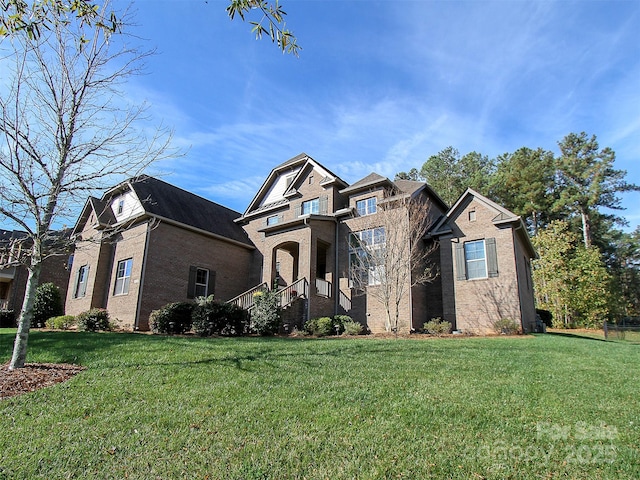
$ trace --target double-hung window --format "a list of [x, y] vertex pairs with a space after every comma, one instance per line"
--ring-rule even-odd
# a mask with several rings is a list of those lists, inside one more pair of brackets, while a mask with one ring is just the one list
[[85, 296], [86, 292], [89, 269], [89, 265], [82, 265], [78, 270], [75, 283], [74, 288], [73, 298], [80, 298]]
[[467, 274], [467, 279], [487, 278], [487, 274], [486, 253], [484, 240], [477, 240], [479, 241], [466, 242], [464, 245], [464, 250]]
[[303, 202], [302, 201], [301, 211], [301, 215], [315, 214], [319, 214], [319, 198], [318, 198], [311, 200]]
[[189, 273], [187, 291], [187, 298], [205, 297], [214, 294], [216, 271], [196, 266], [189, 266]]
[[355, 287], [361, 287], [371, 285], [378, 285], [382, 283], [384, 275], [384, 256], [386, 239], [384, 226], [371, 229], [363, 230], [352, 234], [350, 240], [350, 249], [349, 253], [351, 286]]
[[202, 296], [206, 297], [207, 295], [209, 279], [209, 270], [200, 268], [196, 269], [195, 288], [195, 296], [198, 297]]
[[359, 216], [369, 215], [377, 213], [377, 197], [371, 197], [366, 199], [356, 201], [356, 208]]
[[462, 243], [456, 245], [455, 257], [456, 269], [456, 278], [459, 280], [470, 280], [490, 278], [498, 276], [498, 268], [496, 242], [495, 238], [487, 238], [485, 239], [475, 240]]
[[116, 275], [116, 279], [114, 289], [114, 295], [121, 295], [128, 294], [129, 290], [131, 274], [132, 264], [132, 259], [127, 259], [118, 262], [117, 266]]

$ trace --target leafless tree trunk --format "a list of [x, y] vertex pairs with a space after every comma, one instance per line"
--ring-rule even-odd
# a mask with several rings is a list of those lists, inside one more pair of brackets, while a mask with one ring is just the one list
[[377, 300], [384, 306], [386, 315], [385, 324], [386, 331], [393, 331], [398, 335], [401, 305], [405, 301], [411, 288], [415, 285], [429, 283], [439, 275], [435, 265], [428, 259], [438, 246], [425, 240], [431, 220], [430, 209], [428, 201], [421, 197], [414, 198], [401, 192], [389, 192], [385, 200], [378, 203], [377, 213], [371, 216], [368, 228], [374, 231], [373, 241], [354, 236], [352, 240], [352, 249], [356, 254], [351, 255], [350, 274], [353, 287], [358, 290]]
[[106, 0], [99, 14], [99, 21], [83, 25], [66, 19], [73, 13], [53, 10], [50, 28], [37, 38], [19, 34], [4, 39], [0, 45], [0, 54], [9, 84], [0, 88], [0, 218], [7, 220], [26, 232], [30, 245], [29, 253], [21, 259], [30, 271], [10, 368], [14, 369], [24, 366], [35, 291], [38, 286], [42, 261], [63, 245], [50, 242], [51, 229], [67, 220], [71, 223], [88, 195], [127, 177], [138, 174], [154, 160], [175, 156], [169, 146], [172, 132], [161, 127], [148, 134], [145, 122], [146, 104], [128, 104], [125, 94], [117, 88], [130, 76], [140, 73], [144, 59], [152, 53], [130, 45], [131, 38], [122, 31], [131, 22], [127, 12], [117, 15], [120, 22], [112, 35], [98, 25], [112, 18]]

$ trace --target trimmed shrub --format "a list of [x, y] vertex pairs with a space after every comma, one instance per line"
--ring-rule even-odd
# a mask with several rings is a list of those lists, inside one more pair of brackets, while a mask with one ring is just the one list
[[451, 333], [452, 323], [444, 321], [439, 317], [435, 317], [437, 318], [432, 318], [429, 322], [425, 322], [423, 329], [429, 334], [438, 336]]
[[353, 321], [351, 317], [347, 315], [335, 315], [333, 318], [333, 333], [339, 335], [345, 332], [345, 323]]
[[349, 321], [345, 321], [343, 325], [344, 327], [344, 335], [352, 336], [359, 335], [362, 333], [364, 326], [358, 322], [351, 320]]
[[39, 327], [44, 326], [47, 319], [54, 317], [63, 315], [64, 311], [59, 289], [54, 283], [45, 283], [37, 287], [34, 302], [33, 308], [32, 327]]
[[198, 297], [192, 312], [193, 329], [196, 334], [200, 336], [223, 335], [242, 335], [246, 328], [248, 315], [246, 311], [236, 305], [223, 303], [215, 301], [213, 295], [206, 297]]
[[503, 318], [493, 323], [493, 326], [496, 332], [500, 334], [512, 335], [518, 333], [520, 330], [520, 325], [514, 320], [510, 318]]
[[345, 322], [352, 322], [351, 317], [344, 315], [338, 315], [332, 318], [330, 317], [321, 317], [312, 319], [306, 322], [304, 326], [305, 331], [312, 335], [318, 336], [323, 337], [321, 336], [340, 335], [345, 331]]
[[12, 328], [16, 326], [16, 318], [14, 310], [0, 310], [0, 328]]
[[192, 312], [194, 305], [189, 302], [175, 302], [165, 305], [157, 310], [152, 311], [150, 315], [150, 326], [153, 333], [158, 334], [181, 334], [190, 331], [192, 327]]
[[79, 332], [80, 331], [87, 331], [94, 332], [102, 330], [103, 331], [109, 331], [111, 327], [109, 320], [109, 315], [106, 309], [95, 308], [81, 313], [76, 317]]
[[66, 330], [75, 324], [76, 320], [75, 316], [69, 315], [61, 315], [63, 316], [52, 317], [48, 319], [45, 323], [46, 327], [52, 329], [62, 330]]
[[271, 291], [259, 291], [254, 294], [254, 307], [251, 312], [251, 329], [260, 335], [272, 335], [279, 331], [281, 324], [281, 311], [278, 302], [278, 298], [275, 292]]

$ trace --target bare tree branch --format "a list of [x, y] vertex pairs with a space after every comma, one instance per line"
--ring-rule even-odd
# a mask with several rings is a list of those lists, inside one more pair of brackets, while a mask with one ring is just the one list
[[369, 216], [369, 221], [363, 230], [352, 234], [350, 253], [350, 278], [354, 288], [377, 300], [384, 306], [386, 314], [385, 330], [398, 332], [400, 317], [400, 306], [414, 285], [429, 283], [439, 275], [435, 264], [428, 259], [438, 246], [425, 240], [432, 218], [429, 204], [425, 199], [396, 191], [388, 191], [385, 200], [378, 203], [376, 214]]
[[[172, 132], [160, 125], [151, 135], [146, 134], [146, 104], [130, 104], [118, 87], [133, 75], [140, 73], [143, 62], [152, 52], [128, 45], [128, 35], [107, 33], [100, 24], [110, 21], [108, 0], [91, 18], [92, 31], [86, 25], [67, 21], [68, 10], [49, 7], [48, 29], [37, 36], [15, 35], [1, 44], [0, 48], [13, 50], [9, 87], [0, 91], [0, 215], [28, 233], [19, 260], [29, 269], [29, 278], [10, 369], [24, 365], [33, 300], [42, 262], [47, 256], [56, 254], [68, 245], [51, 236], [52, 226], [66, 219], [71, 223], [88, 195], [120, 181], [125, 177], [136, 176], [155, 160], [176, 157], [178, 152], [170, 148]], [[122, 27], [129, 24], [130, 16], [127, 11], [118, 15]]]

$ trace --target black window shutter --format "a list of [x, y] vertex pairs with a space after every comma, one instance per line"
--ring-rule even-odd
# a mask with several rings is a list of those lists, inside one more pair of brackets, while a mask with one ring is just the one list
[[216, 272], [212, 270], [209, 270], [208, 284], [207, 287], [207, 296], [211, 295], [215, 295], [215, 288]]
[[79, 267], [76, 273], [74, 285], [74, 293], [73, 298], [79, 298], [81, 295], [81, 291], [80, 293], [81, 286], [79, 282], [80, 278], [80, 275], [82, 267]]
[[487, 259], [488, 277], [498, 277], [498, 268], [497, 255], [496, 242], [495, 238], [488, 238], [485, 240]]
[[195, 298], [195, 289], [196, 277], [197, 267], [194, 266], [190, 266], [189, 269], [188, 285], [187, 292], [187, 298], [191, 299]]
[[457, 280], [466, 280], [466, 264], [464, 250], [464, 245], [460, 243], [455, 245], [455, 255], [456, 277]]

